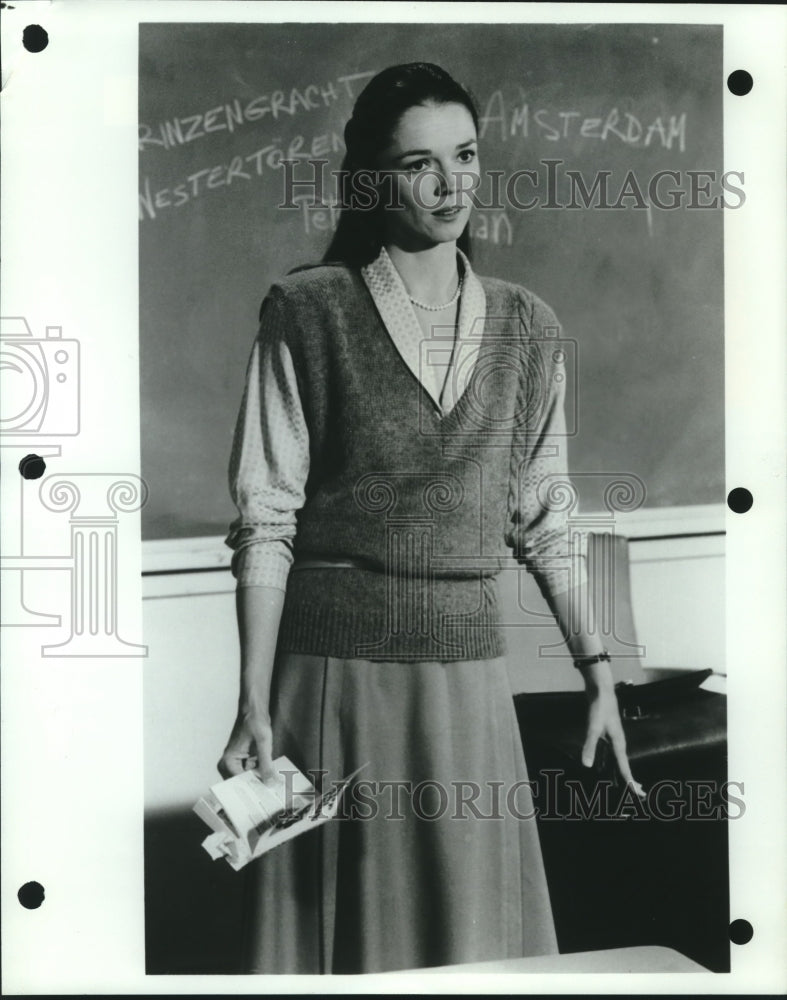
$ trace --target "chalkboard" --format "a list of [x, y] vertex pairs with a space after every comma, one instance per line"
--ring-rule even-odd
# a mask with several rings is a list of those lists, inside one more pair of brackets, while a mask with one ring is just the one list
[[[343, 128], [358, 93], [370, 75], [395, 62], [422, 60], [439, 63], [471, 89], [481, 109], [481, 166], [491, 171], [536, 170], [542, 185], [537, 191], [524, 180], [515, 190], [521, 206], [537, 195], [538, 206], [478, 209], [471, 218], [475, 271], [521, 283], [550, 303], [576, 348], [572, 363], [570, 466], [574, 472], [634, 473], [646, 484], [646, 508], [723, 502], [723, 208], [718, 206], [723, 160], [721, 27], [671, 25], [235, 24], [144, 24], [140, 26], [139, 163], [142, 472], [151, 494], [143, 513], [143, 538], [162, 539], [223, 534], [234, 514], [226, 479], [232, 432], [261, 300], [270, 284], [296, 265], [321, 259], [336, 212], [278, 208], [284, 197], [282, 159], [327, 158], [337, 171], [343, 155]], [[581, 499], [584, 509], [602, 508], [591, 477]], [[607, 206], [592, 192], [593, 179], [606, 170]], [[692, 179], [688, 171], [713, 171], [715, 180]], [[551, 169], [555, 184], [549, 209], [546, 175]], [[742, 196], [727, 194], [727, 209], [738, 207]], [[651, 189], [654, 174], [676, 170]], [[590, 195], [585, 208], [576, 176]]]

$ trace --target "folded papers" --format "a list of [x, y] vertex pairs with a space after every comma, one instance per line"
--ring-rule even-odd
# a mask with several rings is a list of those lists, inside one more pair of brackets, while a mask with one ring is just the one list
[[314, 786], [286, 757], [279, 757], [273, 762], [276, 773], [275, 779], [265, 783], [253, 769], [217, 783], [192, 808], [213, 831], [201, 844], [214, 860], [225, 858], [233, 869], [239, 870], [251, 861], [282, 843], [335, 817], [345, 787], [354, 774], [336, 783], [325, 793], [318, 795]]

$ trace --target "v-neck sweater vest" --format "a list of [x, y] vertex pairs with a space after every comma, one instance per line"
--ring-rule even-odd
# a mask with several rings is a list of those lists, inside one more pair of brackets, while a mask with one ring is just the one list
[[[509, 545], [521, 562], [525, 544], [516, 513], [521, 472], [553, 409], [563, 376], [555, 377], [554, 342], [544, 341], [543, 328], [558, 329], [553, 313], [536, 297], [517, 285], [481, 277], [488, 302], [480, 349], [464, 392], [450, 411], [443, 415], [399, 354], [358, 271], [345, 266], [325, 265], [292, 273], [272, 287], [265, 304], [290, 349], [309, 435], [310, 469], [294, 542], [295, 567], [289, 578], [279, 635], [280, 650], [374, 660], [456, 660], [493, 658], [506, 652], [499, 620], [496, 576], [510, 556]], [[351, 567], [297, 569], [299, 559], [352, 561]]]

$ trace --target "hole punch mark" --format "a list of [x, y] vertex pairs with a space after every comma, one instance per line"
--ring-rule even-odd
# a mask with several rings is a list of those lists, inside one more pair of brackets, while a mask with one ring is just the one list
[[45, 896], [44, 887], [36, 881], [29, 881], [21, 886], [17, 894], [20, 904], [27, 909], [36, 909], [40, 907], [44, 900]]
[[31, 24], [24, 28], [22, 39], [23, 45], [26, 50], [32, 53], [37, 53], [42, 51], [49, 45], [49, 39], [47, 31], [38, 24]]
[[754, 932], [752, 924], [747, 919], [736, 919], [730, 923], [729, 934], [731, 942], [738, 945], [743, 945], [752, 940]]
[[738, 487], [730, 491], [727, 498], [727, 505], [733, 512], [742, 514], [750, 510], [753, 504], [753, 497], [750, 491], [742, 487]]
[[737, 96], [745, 96], [753, 89], [753, 79], [750, 73], [745, 70], [736, 70], [729, 75], [727, 81], [727, 86], [731, 93]]
[[46, 464], [43, 458], [35, 454], [27, 454], [20, 462], [18, 467], [21, 474], [25, 479], [39, 479], [44, 473], [46, 469]]

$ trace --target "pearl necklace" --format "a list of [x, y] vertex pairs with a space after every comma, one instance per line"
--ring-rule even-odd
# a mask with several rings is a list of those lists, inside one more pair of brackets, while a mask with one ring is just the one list
[[460, 278], [457, 288], [452, 298], [446, 303], [439, 305], [431, 305], [423, 303], [411, 296], [409, 298], [412, 304], [424, 310], [435, 312], [448, 308], [456, 303], [461, 293], [464, 278]]

